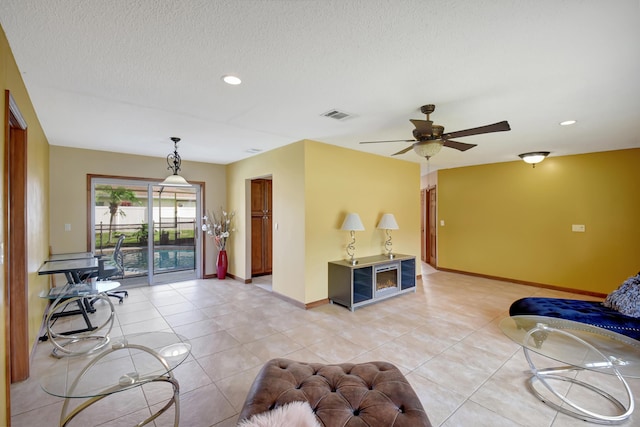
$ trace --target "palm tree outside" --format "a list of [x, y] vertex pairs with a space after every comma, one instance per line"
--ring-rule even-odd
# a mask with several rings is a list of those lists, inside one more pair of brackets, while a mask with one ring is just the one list
[[101, 202], [108, 203], [110, 216], [109, 225], [108, 242], [111, 243], [114, 223], [116, 215], [126, 216], [125, 212], [120, 207], [124, 202], [133, 203], [140, 205], [141, 203], [133, 191], [122, 186], [118, 187], [114, 187], [109, 185], [96, 186], [96, 202]]

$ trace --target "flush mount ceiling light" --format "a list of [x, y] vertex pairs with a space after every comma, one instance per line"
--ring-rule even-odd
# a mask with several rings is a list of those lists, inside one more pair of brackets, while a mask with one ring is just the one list
[[562, 126], [567, 126], [572, 125], [576, 123], [576, 120], [568, 120], [558, 123]]
[[174, 143], [174, 152], [169, 154], [167, 157], [168, 168], [174, 173], [167, 177], [163, 182], [159, 184], [160, 186], [177, 187], [191, 187], [192, 185], [187, 182], [186, 179], [179, 175], [178, 173], [181, 169], [181, 159], [177, 151], [177, 144], [181, 139], [177, 137], [172, 137], [171, 139]]
[[542, 151], [538, 151], [540, 152], [532, 152], [520, 154], [519, 155], [520, 158], [527, 163], [531, 164], [535, 168], [536, 163], [539, 163], [545, 159], [550, 153], [551, 152]]
[[224, 75], [222, 78], [222, 80], [226, 83], [230, 85], [238, 85], [242, 82], [240, 78], [236, 76], [232, 75]]

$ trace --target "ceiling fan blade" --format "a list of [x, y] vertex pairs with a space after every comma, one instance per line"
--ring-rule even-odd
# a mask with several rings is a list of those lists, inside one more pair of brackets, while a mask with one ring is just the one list
[[391, 155], [393, 156], [403, 154], [409, 151], [413, 148], [413, 145], [410, 146], [400, 151], [393, 154]]
[[433, 122], [428, 120], [409, 119], [414, 125], [416, 129], [422, 133], [426, 133], [430, 134], [432, 130], [432, 126]]
[[474, 147], [478, 145], [476, 144], [471, 144], [460, 142], [449, 140], [443, 140], [443, 145], [450, 148], [456, 149], [460, 151], [465, 151]]
[[379, 143], [398, 142], [415, 142], [414, 138], [410, 140], [396, 140], [378, 141], [369, 141], [359, 142], [360, 144]]
[[507, 131], [511, 129], [507, 121], [504, 121], [493, 124], [465, 130], [457, 131], [445, 134], [442, 137], [443, 139], [454, 138], [469, 136], [488, 133]]

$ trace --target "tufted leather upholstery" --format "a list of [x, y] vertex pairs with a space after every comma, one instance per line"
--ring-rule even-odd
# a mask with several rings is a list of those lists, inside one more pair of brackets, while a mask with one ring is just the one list
[[251, 388], [239, 417], [239, 421], [247, 419], [255, 414], [270, 410], [293, 401], [308, 401], [321, 424], [326, 427], [430, 427], [431, 425], [419, 399], [402, 373], [392, 364], [385, 362], [373, 362], [357, 364], [349, 363], [331, 365], [298, 362], [286, 359], [273, 359], [266, 363], [257, 376]]

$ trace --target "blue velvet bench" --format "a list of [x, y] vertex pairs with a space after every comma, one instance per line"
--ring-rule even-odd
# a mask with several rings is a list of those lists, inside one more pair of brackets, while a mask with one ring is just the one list
[[509, 312], [511, 316], [524, 315], [535, 315], [565, 319], [583, 323], [610, 330], [640, 341], [640, 319], [625, 315], [613, 309], [605, 307], [601, 302], [553, 298], [529, 297], [516, 300], [510, 307]]

